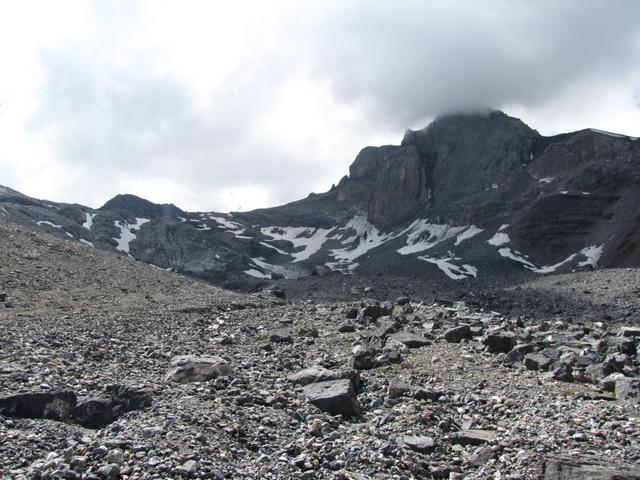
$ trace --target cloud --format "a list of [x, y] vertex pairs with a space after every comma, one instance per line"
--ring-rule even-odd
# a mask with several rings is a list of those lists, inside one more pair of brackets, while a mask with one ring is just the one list
[[[405, 127], [419, 128], [440, 112], [488, 105], [521, 115], [536, 129], [569, 129], [586, 126], [625, 131], [640, 125], [637, 84], [640, 79], [640, 3], [633, 1], [484, 1], [456, 0], [449, 2], [407, 1], [297, 2], [284, 0], [269, 2], [110, 2], [64, 4], [83, 13], [73, 16], [73, 25], [65, 27], [63, 14], [45, 32], [12, 30], [19, 54], [14, 53], [10, 72], [21, 114], [0, 120], [7, 141], [0, 145], [0, 165], [18, 180], [14, 187], [37, 186], [36, 196], [99, 205], [117, 193], [136, 193], [158, 202], [173, 202], [186, 209], [211, 210], [247, 209], [280, 204], [326, 189], [344, 174], [361, 146], [399, 141]], [[23, 157], [20, 167], [12, 158]]]

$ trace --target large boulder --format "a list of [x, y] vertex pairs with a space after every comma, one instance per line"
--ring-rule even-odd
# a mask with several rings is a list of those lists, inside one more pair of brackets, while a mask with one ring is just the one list
[[205, 356], [185, 355], [173, 357], [170, 363], [169, 368], [165, 377], [165, 381], [171, 382], [182, 383], [198, 382], [207, 381], [211, 379], [231, 373], [231, 367], [226, 361], [217, 356]]
[[0, 414], [11, 417], [26, 418], [39, 418], [50, 419], [60, 421], [65, 421], [70, 418], [77, 401], [75, 393], [70, 391], [57, 391], [53, 392], [44, 392], [24, 393], [12, 395], [0, 398]]
[[101, 428], [111, 423], [121, 416], [128, 412], [145, 408], [151, 404], [151, 396], [146, 390], [133, 387], [117, 385], [112, 385], [105, 388], [104, 392], [99, 393], [91, 396], [77, 405], [73, 412], [73, 422], [88, 428]]
[[390, 339], [391, 338], [405, 345], [410, 348], [418, 348], [432, 344], [428, 338], [415, 334], [407, 332], [398, 332], [390, 335]]
[[352, 382], [348, 379], [341, 379], [310, 384], [304, 387], [304, 393], [309, 402], [323, 411], [335, 415], [341, 415], [344, 417], [358, 417], [362, 416], [362, 410], [357, 398]]
[[288, 379], [291, 383], [305, 386], [313, 383], [317, 383], [334, 380], [349, 379], [356, 391], [360, 389], [360, 375], [358, 371], [354, 370], [330, 370], [318, 365], [314, 365], [289, 376]]

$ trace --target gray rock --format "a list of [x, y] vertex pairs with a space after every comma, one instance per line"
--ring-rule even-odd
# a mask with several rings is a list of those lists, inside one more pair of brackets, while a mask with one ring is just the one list
[[411, 449], [417, 452], [424, 453], [428, 453], [432, 452], [435, 448], [435, 442], [433, 438], [426, 436], [404, 436], [401, 441]]
[[546, 458], [541, 462], [538, 478], [545, 480], [640, 480], [640, 473], [637, 468], [626, 467], [605, 461], [598, 457], [587, 456], [578, 454], [569, 456], [554, 456]]
[[150, 394], [145, 390], [127, 386], [115, 385], [109, 385], [103, 392], [93, 395], [78, 403], [73, 412], [73, 422], [88, 428], [101, 428], [111, 423], [124, 414], [128, 412], [145, 408], [151, 405], [152, 400]]
[[640, 337], [640, 326], [625, 326], [620, 328], [619, 334], [620, 336], [629, 337]]
[[334, 380], [349, 379], [352, 383], [355, 391], [358, 391], [360, 387], [360, 375], [358, 371], [354, 370], [330, 370], [321, 366], [315, 365], [291, 375], [287, 378], [291, 383], [304, 386], [312, 383], [316, 383]]
[[181, 383], [200, 382], [209, 380], [224, 375], [231, 373], [231, 368], [226, 361], [217, 356], [202, 356], [186, 355], [172, 358], [168, 371], [165, 377], [165, 381]]
[[339, 414], [345, 417], [358, 417], [362, 416], [362, 410], [357, 398], [351, 381], [347, 379], [342, 379], [310, 384], [304, 387], [304, 394], [309, 402], [323, 411], [335, 415]]
[[402, 379], [398, 378], [393, 378], [389, 380], [387, 391], [391, 398], [398, 398], [407, 395], [411, 391], [411, 387], [409, 383]]
[[274, 343], [293, 343], [293, 339], [290, 333], [286, 330], [280, 330], [278, 331], [272, 332], [270, 336], [270, 341]]
[[532, 370], [545, 370], [549, 368], [554, 361], [540, 353], [531, 353], [526, 355], [524, 359], [524, 363], [527, 369]]
[[425, 337], [415, 334], [407, 332], [398, 332], [390, 335], [390, 339], [391, 338], [400, 342], [410, 348], [418, 348], [432, 344], [431, 341]]
[[358, 345], [353, 349], [353, 353], [352, 368], [359, 370], [366, 370], [370, 369], [375, 368], [379, 365], [376, 359], [380, 352], [380, 351], [375, 350], [369, 346], [363, 345]]
[[634, 378], [625, 378], [627, 377], [616, 380], [615, 385], [615, 395], [618, 400], [635, 400], [640, 398], [640, 379]]

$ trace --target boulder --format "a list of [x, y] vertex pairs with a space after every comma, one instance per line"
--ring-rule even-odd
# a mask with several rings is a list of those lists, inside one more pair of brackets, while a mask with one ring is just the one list
[[347, 379], [341, 379], [309, 384], [304, 387], [304, 393], [308, 401], [319, 409], [332, 415], [341, 415], [344, 417], [358, 417], [362, 416], [362, 410], [355, 393], [351, 380]]
[[366, 345], [357, 345], [353, 350], [353, 355], [352, 368], [359, 370], [368, 370], [377, 367], [376, 357], [380, 352]]
[[493, 353], [508, 353], [516, 346], [517, 338], [513, 332], [493, 332], [495, 333], [490, 333], [483, 339], [483, 343], [487, 346], [488, 350]]
[[270, 341], [274, 343], [293, 343], [293, 339], [289, 331], [285, 330], [280, 330], [278, 331], [272, 332], [270, 336]]
[[413, 397], [418, 400], [424, 401], [429, 400], [433, 401], [437, 401], [443, 394], [442, 392], [429, 388], [425, 387], [419, 387], [414, 391]]
[[620, 378], [615, 381], [615, 395], [618, 400], [637, 400], [640, 396], [640, 379], [634, 378], [628, 378]]
[[400, 378], [393, 378], [389, 380], [387, 391], [390, 398], [398, 398], [407, 395], [411, 391], [411, 387], [409, 383], [404, 380]]
[[288, 379], [291, 383], [304, 386], [309, 384], [342, 379], [349, 379], [352, 383], [354, 390], [358, 391], [360, 387], [360, 375], [358, 371], [354, 370], [330, 370], [318, 365], [314, 365], [289, 376]]
[[24, 418], [39, 418], [50, 419], [60, 421], [65, 421], [70, 418], [77, 401], [75, 393], [70, 391], [56, 391], [50, 392], [21, 393], [0, 398], [0, 414], [11, 417]]
[[472, 338], [470, 327], [467, 325], [462, 325], [448, 329], [444, 333], [444, 337], [447, 342], [452, 343], [459, 343], [463, 340]]
[[231, 368], [226, 361], [217, 356], [203, 356], [186, 355], [173, 357], [170, 363], [169, 368], [164, 381], [180, 383], [201, 382], [231, 373]]
[[128, 412], [142, 409], [151, 405], [151, 396], [146, 390], [133, 387], [118, 385], [112, 385], [105, 388], [105, 391], [89, 397], [77, 405], [73, 412], [73, 422], [88, 428], [101, 428], [111, 423], [121, 416]]
[[530, 370], [545, 370], [549, 368], [553, 362], [553, 360], [539, 353], [531, 353], [526, 355], [524, 359], [525, 367]]
[[625, 326], [620, 328], [619, 334], [620, 336], [629, 337], [640, 337], [640, 326]]

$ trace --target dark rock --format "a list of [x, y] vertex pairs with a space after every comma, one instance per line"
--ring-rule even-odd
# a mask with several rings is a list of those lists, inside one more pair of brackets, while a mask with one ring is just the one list
[[352, 365], [354, 369], [361, 370], [366, 370], [370, 369], [375, 368], [380, 365], [375, 360], [380, 351], [372, 349], [370, 346], [360, 345], [355, 347], [353, 351], [353, 358]]
[[640, 337], [640, 327], [638, 326], [625, 326], [620, 328], [619, 334], [620, 336], [629, 337]]
[[0, 302], [5, 302], [7, 297], [7, 294], [4, 292], [0, 292]]
[[304, 327], [299, 330], [298, 335], [301, 337], [317, 338], [319, 334], [319, 333], [318, 329], [314, 327]]
[[362, 416], [362, 412], [361, 407], [357, 399], [351, 380], [347, 379], [341, 379], [310, 384], [304, 387], [304, 393], [309, 402], [323, 411], [335, 415], [341, 414], [345, 417], [358, 417]]
[[270, 341], [274, 343], [293, 343], [293, 339], [289, 331], [283, 330], [279, 330], [281, 331], [276, 331], [271, 333], [270, 337]]
[[359, 317], [366, 317], [373, 321], [374, 321], [383, 316], [390, 315], [392, 310], [389, 306], [375, 302], [373, 303], [369, 303], [360, 310], [358, 314]]
[[263, 291], [277, 298], [282, 299], [286, 299], [286, 292], [281, 286], [275, 285], [269, 287], [264, 290]]
[[444, 333], [444, 337], [447, 342], [452, 343], [459, 343], [463, 340], [472, 338], [469, 326], [467, 325], [462, 325], [448, 329]]
[[495, 332], [489, 334], [484, 338], [483, 342], [487, 347], [490, 352], [497, 353], [508, 353], [516, 346], [517, 340], [515, 334], [512, 332]]
[[345, 313], [345, 317], [348, 319], [353, 319], [357, 318], [359, 310], [355, 307], [349, 307]]
[[468, 460], [470, 464], [476, 467], [480, 467], [484, 465], [494, 457], [495, 453], [490, 446], [484, 446], [483, 447], [479, 447], [469, 456]]
[[425, 337], [411, 333], [407, 332], [398, 332], [390, 335], [390, 339], [391, 338], [402, 343], [410, 348], [418, 348], [432, 344], [431, 341]]
[[570, 364], [566, 363], [561, 363], [556, 367], [551, 370], [551, 371], [547, 373], [548, 377], [558, 381], [569, 382], [573, 382], [574, 379], [573, 374], [573, 370]]
[[41, 418], [62, 421], [68, 420], [71, 416], [77, 401], [75, 393], [70, 391], [59, 391], [55, 392], [41, 392], [17, 394], [0, 398], [0, 414], [11, 417], [26, 418], [32, 418], [36, 419]]
[[111, 423], [124, 414], [131, 411], [140, 410], [151, 405], [151, 395], [146, 390], [125, 386], [117, 385], [107, 386], [104, 392], [88, 398], [77, 405], [73, 412], [73, 422], [88, 428], [101, 428]]
[[524, 359], [524, 363], [527, 369], [532, 370], [545, 370], [549, 368], [554, 360], [545, 356], [540, 353], [531, 353], [526, 355]]
[[402, 306], [410, 303], [410, 298], [407, 296], [401, 296], [396, 299], [396, 304]]
[[415, 399], [423, 401], [429, 400], [433, 401], [437, 401], [443, 394], [442, 392], [432, 389], [424, 387], [420, 387], [415, 390], [413, 395]]
[[345, 323], [338, 327], [338, 332], [342, 333], [346, 333], [353, 332], [356, 330], [355, 325], [354, 325], [350, 323]]

